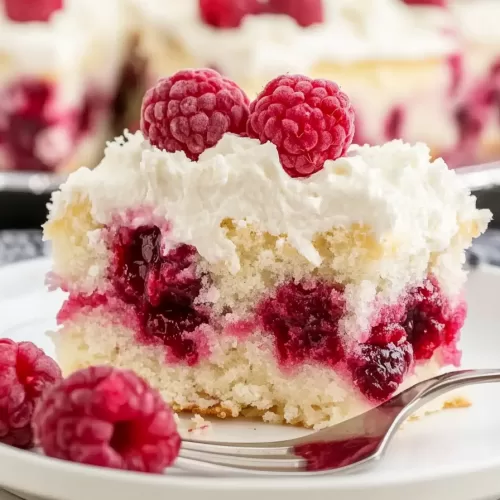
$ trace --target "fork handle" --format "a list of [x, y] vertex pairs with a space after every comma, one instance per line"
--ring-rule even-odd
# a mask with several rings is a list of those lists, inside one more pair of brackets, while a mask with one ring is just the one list
[[427, 387], [422, 392], [417, 399], [426, 401], [419, 401], [419, 406], [424, 404], [452, 390], [469, 385], [500, 382], [500, 369], [477, 369], [473, 370], [464, 370], [452, 372], [444, 374], [437, 378]]

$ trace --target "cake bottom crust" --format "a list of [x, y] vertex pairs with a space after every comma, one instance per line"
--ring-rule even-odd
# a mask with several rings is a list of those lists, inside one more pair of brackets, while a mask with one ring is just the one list
[[[444, 410], [466, 409], [472, 406], [471, 401], [465, 396], [460, 394], [438, 398], [415, 412], [408, 420], [413, 421], [418, 420], [422, 417], [428, 416]], [[242, 409], [241, 415], [237, 417], [233, 417], [230, 409], [219, 405], [206, 409], [195, 406], [188, 408], [179, 408], [174, 405], [172, 407], [175, 412], [179, 414], [188, 414], [199, 415], [203, 417], [215, 417], [222, 420], [241, 417], [252, 419], [262, 419], [264, 412], [259, 412], [252, 408]], [[294, 424], [299, 427], [312, 428], [301, 422]], [[275, 423], [284, 423], [284, 419], [278, 415]]]

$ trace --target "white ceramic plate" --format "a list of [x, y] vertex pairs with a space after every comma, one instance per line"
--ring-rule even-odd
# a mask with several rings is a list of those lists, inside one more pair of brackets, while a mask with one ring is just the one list
[[[224, 500], [265, 498], [299, 500], [315, 498], [349, 500], [433, 500], [470, 500], [500, 497], [500, 384], [471, 388], [468, 393], [473, 402], [472, 408], [445, 411], [406, 425], [397, 437], [386, 459], [374, 469], [361, 473], [341, 476], [297, 477], [213, 477], [172, 469], [164, 476], [129, 473], [85, 466], [51, 459], [32, 453], [0, 445], [0, 484], [8, 488], [56, 500], [165, 500], [180, 495], [186, 500], [198, 498]], [[47, 260], [36, 260], [0, 269], [0, 337], [34, 341], [50, 354], [54, 351], [44, 332], [54, 327], [54, 316], [64, 296], [59, 293], [48, 293], [43, 286], [44, 275], [48, 268]], [[469, 315], [463, 337], [464, 365], [468, 367], [500, 367], [500, 270], [484, 267], [471, 273], [467, 288]], [[210, 438], [241, 441], [285, 439], [305, 432], [299, 429], [240, 421], [216, 421]]]

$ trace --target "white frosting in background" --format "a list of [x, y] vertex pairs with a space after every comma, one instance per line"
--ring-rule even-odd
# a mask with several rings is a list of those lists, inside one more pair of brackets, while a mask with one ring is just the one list
[[216, 65], [227, 75], [235, 78], [247, 75], [276, 74], [282, 72], [306, 72], [317, 62], [340, 62], [373, 59], [419, 59], [447, 54], [456, 49], [456, 41], [425, 18], [414, 14], [413, 9], [399, 0], [324, 0], [326, 22], [306, 28], [301, 27], [287, 15], [270, 15], [246, 16], [240, 28], [234, 29], [217, 29], [206, 25], [201, 21], [198, 10], [198, 0], [136, 0], [138, 7], [144, 12], [147, 22], [158, 26], [169, 36], [180, 43], [200, 65]]
[[55, 220], [64, 216], [66, 207], [81, 194], [89, 198], [93, 217], [98, 223], [109, 224], [118, 212], [149, 206], [155, 208], [155, 215], [172, 222], [172, 231], [167, 235], [171, 244], [179, 242], [193, 244], [208, 262], [225, 261], [235, 273], [240, 265], [233, 244], [219, 225], [223, 219], [245, 220], [274, 235], [287, 234], [289, 242], [314, 265], [320, 265], [321, 259], [311, 242], [315, 234], [339, 226], [361, 223], [369, 225], [380, 240], [390, 235], [391, 240], [416, 255], [424, 253], [426, 263], [430, 252], [442, 252], [448, 249], [461, 224], [475, 221], [480, 230], [484, 230], [491, 214], [488, 210], [476, 210], [475, 201], [454, 172], [449, 170], [442, 160], [431, 162], [428, 148], [422, 144], [411, 146], [400, 141], [394, 141], [378, 147], [353, 146], [346, 157], [326, 162], [323, 170], [306, 179], [294, 179], [288, 176], [281, 166], [275, 146], [270, 143], [260, 144], [257, 140], [226, 134], [215, 147], [204, 152], [198, 162], [191, 162], [183, 152], [167, 153], [152, 147], [139, 132], [110, 144], [100, 165], [93, 171], [83, 168], [72, 174], [54, 198], [50, 219]]
[[[500, 0], [455, 0], [451, 5], [452, 12], [458, 27], [465, 40], [471, 42], [486, 43], [484, 44], [494, 43], [498, 44], [500, 41]], [[499, 55], [500, 57], [500, 47], [497, 47]]]
[[[434, 25], [438, 29], [445, 29], [449, 31], [454, 31], [466, 42], [472, 42], [497, 45], [500, 41], [500, 30], [498, 24], [500, 17], [500, 0], [450, 0], [448, 8], [437, 8], [432, 6], [422, 5], [417, 5], [412, 7], [413, 12], [420, 18], [421, 22]], [[500, 54], [500, 48], [496, 47]]]
[[[53, 77], [61, 83], [61, 94], [60, 99], [68, 104], [77, 100], [88, 84], [88, 76], [99, 86], [107, 87], [111, 90], [116, 84], [117, 74], [120, 69], [126, 54], [128, 33], [128, 23], [125, 6], [122, 0], [65, 0], [64, 9], [55, 12], [47, 22], [14, 22], [7, 17], [2, 2], [0, 2], [0, 59], [3, 63], [0, 67], [0, 79], [5, 80], [14, 79], [21, 75]], [[96, 68], [92, 63], [92, 59], [107, 58], [107, 63]]]

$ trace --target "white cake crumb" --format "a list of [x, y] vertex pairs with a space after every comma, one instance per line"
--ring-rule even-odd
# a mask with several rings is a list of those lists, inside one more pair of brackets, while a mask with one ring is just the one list
[[190, 420], [190, 425], [188, 429], [188, 432], [194, 435], [204, 434], [209, 432], [213, 430], [212, 422], [205, 420], [200, 414], [195, 414]]

